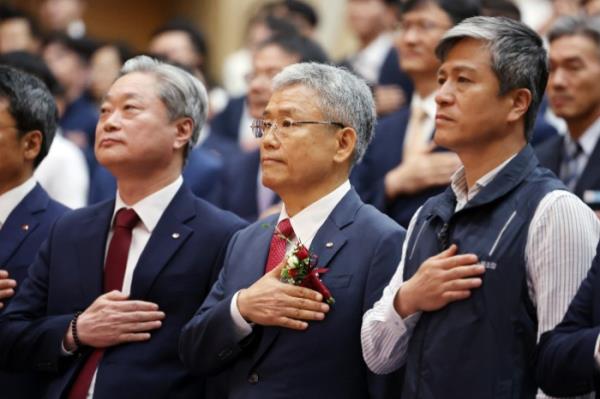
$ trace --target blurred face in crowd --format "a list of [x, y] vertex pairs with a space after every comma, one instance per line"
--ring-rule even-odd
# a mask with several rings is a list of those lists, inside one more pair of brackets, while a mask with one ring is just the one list
[[590, 15], [597, 16], [600, 12], [600, 0], [589, 0], [584, 2], [584, 8], [587, 14]]
[[70, 98], [74, 95], [70, 91], [84, 85], [88, 78], [88, 68], [84, 61], [80, 58], [78, 54], [58, 42], [51, 42], [43, 49], [43, 58], [53, 74], [59, 82], [65, 89], [67, 93], [68, 101], [72, 101], [76, 98]]
[[33, 163], [41, 149], [42, 138], [40, 132], [30, 132], [20, 137], [16, 126], [16, 122], [10, 113], [9, 106], [9, 102], [5, 99], [0, 98], [0, 194], [1, 194], [19, 185], [32, 175], [33, 171]]
[[47, 25], [47, 28], [52, 31], [63, 31], [67, 28], [69, 24], [82, 18], [84, 7], [84, 0], [45, 0], [42, 4], [41, 11], [41, 16], [40, 20]]
[[129, 176], [147, 176], [159, 171], [168, 170], [175, 167], [180, 169], [183, 164], [183, 153], [191, 134], [191, 129], [182, 128], [192, 122], [189, 118], [170, 119], [167, 108], [159, 96], [157, 78], [152, 74], [135, 72], [120, 77], [110, 88], [101, 107], [99, 122], [96, 129], [95, 154], [99, 162], [119, 178], [125, 174]]
[[473, 39], [461, 39], [449, 52], [447, 58], [438, 71], [438, 77], [439, 89], [436, 95], [437, 106], [435, 140], [437, 144], [457, 152], [466, 149], [486, 148], [491, 143], [495, 141], [506, 132], [508, 123], [519, 119], [523, 114], [516, 114], [513, 110], [514, 99], [512, 91], [503, 96], [499, 96], [499, 81], [491, 67], [491, 59], [489, 51], [484, 43]]
[[433, 2], [427, 2], [403, 14], [401, 18], [400, 27], [397, 38], [396, 43], [400, 58], [400, 64], [403, 70], [411, 76], [420, 75], [431, 75], [435, 74], [439, 66], [439, 61], [435, 54], [435, 49], [438, 43], [446, 31], [453, 26], [452, 20], [446, 12]]
[[0, 22], [0, 53], [6, 53], [14, 51], [25, 51], [33, 53], [37, 52], [39, 48], [39, 42], [33, 35], [28, 21], [23, 18], [12, 18]]
[[247, 100], [250, 115], [254, 118], [261, 118], [267, 104], [272, 94], [271, 83], [273, 77], [287, 66], [298, 62], [300, 58], [296, 55], [290, 54], [286, 52], [277, 45], [268, 45], [255, 52], [253, 59], [253, 71], [248, 77], [248, 83], [249, 87], [248, 91]]
[[[293, 193], [300, 193], [321, 187], [336, 176], [336, 165], [342, 161], [347, 162], [348, 158], [342, 160], [339, 153], [338, 136], [342, 130], [338, 126], [314, 124], [304, 124], [285, 127], [285, 121], [324, 121], [324, 117], [317, 103], [318, 94], [313, 90], [301, 85], [293, 85], [274, 92], [263, 114], [263, 119], [279, 126], [265, 131], [261, 141], [261, 154], [262, 180], [263, 184], [281, 195]], [[346, 158], [352, 155], [353, 146], [346, 154]]]
[[109, 46], [104, 46], [95, 51], [92, 57], [90, 66], [91, 68], [90, 85], [90, 89], [95, 99], [100, 99], [105, 95], [112, 84], [116, 79], [118, 77], [121, 66], [122, 66], [118, 50], [113, 46], [107, 45]]
[[201, 55], [197, 53], [195, 48], [187, 33], [183, 31], [167, 31], [155, 36], [151, 41], [148, 49], [151, 54], [159, 55], [167, 60], [180, 64], [194, 70], [199, 69], [203, 61]]
[[600, 114], [600, 51], [597, 44], [590, 38], [580, 35], [572, 35], [559, 38], [551, 42], [549, 51], [550, 71], [547, 90], [550, 105], [556, 115], [563, 118], [568, 122], [589, 120], [591, 124]]
[[349, 26], [356, 34], [361, 42], [366, 44], [377, 37], [380, 33], [386, 30], [387, 26], [383, 21], [387, 20], [387, 8], [383, 0], [350, 0], [347, 7], [348, 21]]

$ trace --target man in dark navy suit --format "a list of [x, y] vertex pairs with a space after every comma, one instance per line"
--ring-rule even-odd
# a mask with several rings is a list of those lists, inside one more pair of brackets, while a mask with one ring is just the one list
[[[289, 66], [274, 78], [274, 91], [261, 120], [255, 122], [257, 137], [261, 137], [261, 159], [263, 183], [278, 193], [284, 202], [281, 213], [259, 221], [235, 235], [228, 249], [223, 269], [209, 296], [193, 319], [183, 330], [180, 341], [180, 356], [191, 369], [200, 373], [218, 373], [223, 386], [211, 385], [212, 397], [236, 399], [303, 398], [335, 398], [356, 399], [392, 397], [393, 385], [402, 382], [398, 373], [378, 378], [368, 371], [361, 354], [359, 334], [362, 314], [377, 298], [399, 261], [405, 231], [390, 219], [360, 200], [348, 181], [350, 167], [362, 156], [371, 136], [375, 115], [374, 102], [366, 84], [345, 70], [316, 63], [302, 63]], [[318, 256], [318, 266], [329, 270], [320, 277], [335, 299], [333, 306], [324, 304], [324, 293], [280, 282], [280, 274], [286, 254], [299, 241]]]
[[[42, 82], [32, 76], [5, 66], [0, 66], [0, 314], [4, 311], [15, 291], [19, 289], [27, 274], [28, 269], [43, 242], [48, 236], [51, 227], [57, 218], [65, 212], [67, 208], [51, 199], [45, 191], [35, 180], [33, 176], [34, 170], [46, 156], [53, 139], [57, 126], [57, 110], [52, 96]], [[28, 374], [4, 373], [0, 374], [0, 384], [2, 388], [2, 398], [37, 398], [35, 375]]]
[[206, 117], [207, 97], [205, 89], [197, 79], [181, 69], [141, 56], [128, 61], [122, 69], [120, 78], [112, 85], [101, 107], [101, 117], [96, 131], [95, 152], [99, 162], [117, 176], [117, 198], [66, 214], [56, 222], [21, 288], [0, 319], [0, 363], [3, 368], [36, 370], [44, 379], [40, 398], [113, 398], [122, 396], [152, 398], [179, 397], [197, 397], [202, 396], [204, 379], [191, 376], [179, 361], [177, 353], [177, 339], [182, 326], [189, 320], [208, 292], [220, 269], [227, 244], [232, 234], [245, 224], [240, 219], [195, 197], [183, 182], [181, 174], [187, 152], [197, 139]]
[[589, 17], [567, 17], [557, 21], [549, 33], [550, 49], [549, 47], [550, 71], [547, 93], [550, 105], [556, 115], [565, 119], [569, 132], [564, 136], [555, 136], [539, 145], [537, 152], [541, 165], [550, 169], [562, 180], [568, 188], [600, 214], [600, 22]]
[[401, 27], [396, 44], [401, 68], [412, 78], [414, 89], [410, 105], [383, 118], [377, 126], [374, 139], [362, 162], [353, 173], [352, 179], [363, 201], [372, 204], [406, 227], [415, 211], [430, 197], [441, 192], [449, 182], [452, 174], [461, 164], [455, 153], [437, 151], [432, 141], [434, 127], [435, 105], [434, 96], [437, 85], [436, 73], [440, 64], [434, 53], [435, 47], [445, 31], [463, 19], [479, 14], [479, 8], [474, 2], [467, 0], [409, 0], [401, 6]]
[[596, 252], [596, 256], [587, 277], [580, 286], [561, 323], [552, 330], [542, 335], [538, 348], [537, 359], [537, 378], [541, 388], [549, 395], [560, 396], [570, 396], [586, 394], [594, 390], [598, 392], [600, 388], [600, 353], [599, 349], [600, 331], [600, 243]]

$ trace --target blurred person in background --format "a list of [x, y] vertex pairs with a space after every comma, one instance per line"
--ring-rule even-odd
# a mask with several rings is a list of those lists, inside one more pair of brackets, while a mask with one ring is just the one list
[[121, 42], [108, 42], [100, 45], [92, 55], [90, 63], [90, 83], [89, 87], [90, 93], [94, 100], [99, 104], [107, 92], [109, 88], [116, 79], [121, 68], [125, 61], [133, 56], [133, 51], [127, 43]]
[[398, 109], [407, 102], [412, 92], [412, 86], [410, 80], [398, 66], [397, 60], [398, 56], [393, 45], [393, 30], [398, 23], [397, 2], [380, 0], [349, 0], [347, 7], [348, 25], [358, 40], [358, 51], [342, 61], [341, 65], [348, 67], [367, 81], [373, 89], [378, 115], [382, 116]]
[[7, 7], [4, 12], [0, 15], [0, 53], [5, 53], [13, 51], [25, 51], [36, 54], [40, 51], [42, 40], [41, 32], [37, 23], [32, 16], [20, 10]]
[[401, 21], [396, 43], [401, 67], [411, 78], [415, 88], [410, 105], [382, 119], [377, 126], [374, 138], [362, 162], [354, 170], [352, 179], [363, 200], [374, 205], [406, 228], [414, 212], [430, 197], [439, 193], [449, 184], [451, 176], [461, 164], [455, 153], [442, 151], [432, 142], [436, 107], [434, 98], [437, 87], [437, 73], [440, 63], [435, 54], [435, 47], [446, 31], [461, 20], [479, 14], [480, 10], [478, 3], [471, 0], [408, 0], [401, 5]]
[[[84, 155], [80, 148], [62, 136], [61, 128], [57, 128], [52, 144], [47, 155], [35, 170], [34, 177], [53, 199], [71, 208], [79, 208], [85, 206], [87, 203], [90, 180], [87, 163]], [[56, 104], [59, 118], [64, 110], [64, 91], [53, 76], [41, 57], [27, 52], [12, 52], [0, 55], [0, 64], [8, 65], [36, 76], [44, 82], [52, 95]]]
[[568, 129], [567, 135], [557, 136], [537, 146], [537, 154], [541, 164], [554, 172], [565, 184], [568, 188], [600, 214], [600, 19], [580, 16], [559, 18], [549, 32], [549, 49], [550, 71], [547, 89], [550, 105], [555, 114], [566, 121]]
[[[26, 73], [0, 64], [0, 315], [10, 303], [11, 297], [20, 291], [21, 285], [27, 276], [29, 267], [34, 260], [41, 245], [46, 240], [55, 221], [66, 212], [67, 208], [50, 198], [45, 190], [35, 181], [34, 172], [47, 155], [55, 134], [57, 123], [57, 110], [52, 96], [42, 81]], [[36, 399], [40, 397], [38, 377], [34, 374], [0, 372], [0, 383], [3, 399]]]
[[73, 38], [79, 38], [84, 37], [86, 33], [86, 29], [83, 17], [87, 4], [87, 0], [43, 0], [40, 9], [40, 21], [48, 32], [62, 32]]
[[65, 137], [72, 141], [82, 149], [86, 155], [91, 173], [96, 165], [93, 149], [95, 129], [98, 118], [98, 109], [87, 93], [89, 82], [90, 67], [89, 63], [92, 55], [96, 48], [96, 44], [88, 38], [73, 39], [63, 34], [57, 34], [48, 38], [43, 49], [43, 58], [53, 74], [65, 91], [65, 109], [59, 121], [59, 125], [62, 129]]
[[586, 13], [591, 16], [595, 16], [600, 14], [600, 0], [582, 0], [582, 4]]

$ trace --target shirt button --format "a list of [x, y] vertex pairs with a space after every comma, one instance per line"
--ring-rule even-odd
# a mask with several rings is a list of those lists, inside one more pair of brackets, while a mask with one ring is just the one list
[[258, 373], [254, 372], [250, 374], [248, 378], [248, 382], [251, 384], [255, 384], [258, 383], [259, 379], [259, 377]]

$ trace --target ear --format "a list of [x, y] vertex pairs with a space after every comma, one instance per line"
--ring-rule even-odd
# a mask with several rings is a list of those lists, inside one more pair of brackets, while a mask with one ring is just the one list
[[527, 112], [532, 101], [532, 95], [529, 89], [522, 88], [516, 89], [508, 93], [511, 108], [507, 116], [507, 122], [515, 122], [522, 118]]
[[194, 127], [194, 123], [192, 119], [188, 117], [178, 119], [175, 123], [176, 133], [174, 145], [174, 149], [180, 149], [185, 147], [189, 142], [192, 136], [193, 129]]
[[41, 152], [43, 140], [43, 134], [38, 130], [27, 132], [27, 133], [21, 137], [21, 147], [23, 151], [23, 155], [26, 160], [33, 162]]
[[346, 162], [351, 160], [354, 155], [357, 139], [357, 133], [353, 128], [349, 127], [344, 128], [339, 130], [336, 134], [337, 146], [335, 154], [333, 158], [335, 162], [342, 163]]

